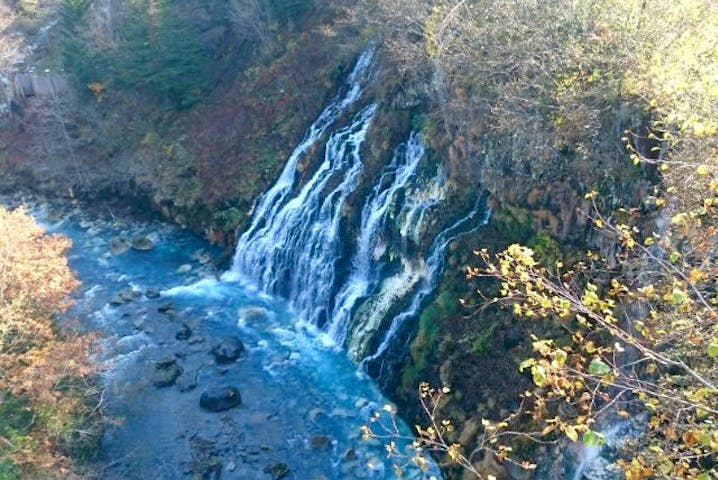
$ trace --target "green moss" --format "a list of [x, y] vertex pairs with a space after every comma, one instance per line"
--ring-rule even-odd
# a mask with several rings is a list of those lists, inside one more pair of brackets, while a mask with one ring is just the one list
[[537, 234], [528, 242], [528, 246], [534, 251], [536, 259], [542, 264], [547, 266], [551, 266], [555, 265], [556, 261], [561, 260], [563, 256], [561, 248], [557, 242], [552, 237], [546, 233], [541, 232]]
[[9, 444], [0, 444], [0, 480], [15, 480], [21, 478], [19, 468], [8, 458], [4, 457], [11, 452], [11, 445], [16, 447], [26, 443], [28, 439], [28, 434], [34, 422], [34, 414], [28, 406], [28, 403], [24, 400], [7, 394], [4, 396], [0, 396], [0, 437], [7, 440]]
[[16, 465], [10, 459], [4, 458], [6, 459], [0, 459], [0, 480], [19, 480], [21, 477], [18, 469]]
[[402, 371], [402, 388], [406, 391], [414, 391], [423, 374], [432, 363], [431, 358], [438, 344], [440, 329], [440, 321], [455, 315], [459, 307], [457, 294], [448, 285], [446, 279], [439, 288], [440, 293], [433, 302], [424, 309], [420, 316], [417, 334], [410, 347], [410, 351], [412, 362]]
[[226, 232], [232, 232], [239, 226], [243, 219], [243, 215], [242, 211], [235, 207], [228, 207], [215, 212], [213, 216], [214, 222], [221, 231]]
[[492, 337], [495, 330], [499, 323], [498, 321], [495, 321], [473, 338], [471, 349], [473, 353], [479, 356], [486, 355], [492, 351]]
[[533, 233], [533, 219], [529, 211], [521, 208], [505, 205], [492, 218], [492, 224], [501, 236], [511, 242], [526, 243]]
[[34, 421], [34, 415], [28, 405], [28, 402], [23, 399], [7, 395], [0, 401], [0, 436], [4, 437], [12, 443], [19, 437], [26, 435], [29, 431]]

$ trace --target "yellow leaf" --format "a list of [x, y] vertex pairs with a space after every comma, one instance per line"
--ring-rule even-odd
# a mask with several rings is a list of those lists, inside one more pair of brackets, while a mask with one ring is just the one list
[[575, 442], [576, 441], [578, 440], [578, 433], [574, 426], [569, 425], [565, 425], [563, 428], [564, 433], [565, 433], [568, 438]]

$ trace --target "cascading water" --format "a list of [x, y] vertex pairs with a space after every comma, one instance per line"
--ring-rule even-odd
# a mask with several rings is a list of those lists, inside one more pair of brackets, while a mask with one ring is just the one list
[[[364, 358], [363, 363], [378, 359], [384, 354], [393, 339], [406, 320], [417, 316], [426, 298], [434, 291], [444, 264], [444, 255], [446, 248], [450, 242], [466, 231], [464, 229], [476, 216], [479, 212], [478, 208], [474, 208], [471, 212], [440, 233], [433, 242], [423, 266], [423, 275], [419, 287], [414, 294], [407, 309], [393, 318], [389, 327], [384, 334], [382, 340], [374, 352]], [[481, 223], [469, 231], [475, 230], [482, 226], [487, 224], [490, 218], [490, 210], [486, 210], [484, 217]], [[355, 342], [349, 346], [350, 353], [361, 346]], [[356, 335], [355, 339], [362, 339], [362, 335]]]
[[252, 222], [239, 241], [239, 246], [246, 245], [243, 249], [238, 248], [235, 257], [234, 264], [238, 262], [240, 253], [250, 249], [253, 242], [260, 241], [269, 227], [265, 224], [267, 220], [273, 218], [281, 207], [294, 186], [297, 166], [299, 161], [306, 153], [322, 136], [341, 114], [361, 96], [370, 76], [370, 69], [377, 45], [372, 45], [363, 52], [347, 80], [348, 91], [342, 96], [337, 96], [322, 112], [309, 128], [303, 139], [290, 155], [280, 176], [273, 186], [261, 197], [254, 211]]
[[445, 200], [446, 192], [446, 179], [443, 171], [440, 168], [436, 176], [427, 184], [416, 190], [403, 207], [400, 216], [402, 217], [400, 233], [403, 238], [409, 238], [416, 242], [418, 241], [423, 229], [427, 214], [434, 207], [440, 204], [441, 201]]
[[361, 213], [361, 223], [357, 240], [356, 251], [353, 256], [351, 273], [335, 297], [334, 306], [327, 332], [337, 344], [343, 345], [346, 340], [348, 326], [351, 314], [357, 302], [371, 292], [379, 280], [381, 265], [374, 259], [374, 253], [385, 225], [387, 215], [399, 190], [405, 187], [416, 172], [418, 164], [424, 155], [424, 148], [417, 134], [413, 132], [406, 143], [397, 148], [390, 164], [385, 168], [366, 201]]
[[358, 186], [362, 165], [358, 154], [377, 105], [371, 105], [358, 112], [350, 125], [334, 133], [327, 142], [324, 160], [314, 175], [301, 189], [298, 194], [279, 208], [272, 206], [269, 210], [275, 213], [255, 235], [240, 239], [236, 252], [233, 271], [241, 273], [260, 285], [264, 292], [286, 296], [303, 321], [318, 325], [325, 319], [334, 281], [335, 260], [340, 246], [339, 237], [339, 227], [345, 198]]

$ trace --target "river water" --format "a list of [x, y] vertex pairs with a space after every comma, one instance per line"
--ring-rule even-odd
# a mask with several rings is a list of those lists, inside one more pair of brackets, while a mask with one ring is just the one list
[[[338, 349], [325, 347], [324, 334], [297, 320], [285, 301], [263, 294], [251, 285], [223, 279], [212, 265], [217, 252], [198, 238], [166, 225], [92, 216], [75, 207], [62, 206], [48, 215], [47, 207], [35, 207], [32, 213], [52, 231], [71, 237], [70, 264], [82, 282], [71, 316], [80, 320], [81, 328], [98, 332], [102, 349], [96, 359], [103, 368], [104, 405], [112, 420], [102, 442], [99, 479], [123, 479], [306, 479], [395, 478], [382, 443], [361, 441], [359, 428], [386, 402], [373, 384]], [[215, 386], [232, 386], [240, 390], [242, 405], [216, 414], [199, 408], [200, 393]], [[218, 364], [211, 352], [213, 345], [227, 337], [240, 339], [246, 350], [236, 362]], [[172, 386], [160, 387], [153, 384], [157, 362], [169, 356], [183, 371]], [[112, 238], [135, 238], [141, 236], [150, 239], [155, 247], [145, 252], [130, 248], [122, 254], [110, 253]], [[414, 478], [428, 478], [428, 473], [413, 471]], [[159, 298], [148, 298], [153, 297], [152, 288], [160, 292]], [[402, 434], [409, 431], [400, 423]]]

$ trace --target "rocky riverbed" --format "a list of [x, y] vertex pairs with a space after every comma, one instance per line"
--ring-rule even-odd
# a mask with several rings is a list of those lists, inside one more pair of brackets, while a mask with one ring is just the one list
[[362, 442], [359, 428], [385, 402], [374, 386], [337, 350], [310, 327], [298, 323], [283, 301], [257, 293], [251, 285], [221, 280], [221, 272], [213, 265], [220, 254], [201, 240], [170, 226], [91, 216], [75, 206], [36, 204], [31, 212], [52, 231], [66, 235], [74, 240], [69, 261], [83, 283], [71, 314], [80, 329], [99, 333], [97, 361], [103, 369], [103, 405], [110, 419], [97, 462], [98, 477], [106, 480], [155, 479], [295, 479], [394, 478], [382, 444]]

